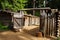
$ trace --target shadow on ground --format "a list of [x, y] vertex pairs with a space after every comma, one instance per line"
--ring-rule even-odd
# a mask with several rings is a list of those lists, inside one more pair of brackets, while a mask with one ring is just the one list
[[24, 32], [33, 36], [36, 36], [36, 33], [39, 32], [39, 27], [29, 30], [25, 29], [23, 29]]

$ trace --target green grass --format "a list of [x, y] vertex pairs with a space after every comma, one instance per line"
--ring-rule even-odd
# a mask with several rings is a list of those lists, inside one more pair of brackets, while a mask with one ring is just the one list
[[1, 23], [0, 21], [0, 30], [9, 30], [8, 26], [3, 25], [2, 21]]
[[9, 30], [7, 26], [0, 26], [0, 30]]
[[58, 36], [56, 40], [60, 40], [60, 36], [59, 38]]

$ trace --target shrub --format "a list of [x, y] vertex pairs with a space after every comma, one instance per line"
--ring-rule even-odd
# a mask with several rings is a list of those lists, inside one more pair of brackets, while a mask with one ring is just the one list
[[3, 25], [2, 21], [1, 23], [0, 21], [0, 30], [8, 30], [9, 29], [8, 26]]

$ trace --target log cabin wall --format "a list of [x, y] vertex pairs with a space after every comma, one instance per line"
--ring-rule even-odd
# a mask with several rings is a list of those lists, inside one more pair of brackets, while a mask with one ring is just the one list
[[0, 15], [0, 22], [4, 23], [3, 24], [3, 25], [8, 26], [12, 23], [12, 17], [11, 13], [3, 12], [1, 10]]
[[57, 15], [58, 20], [57, 21], [57, 28], [58, 26], [57, 31], [57, 37], [60, 37], [60, 10]]

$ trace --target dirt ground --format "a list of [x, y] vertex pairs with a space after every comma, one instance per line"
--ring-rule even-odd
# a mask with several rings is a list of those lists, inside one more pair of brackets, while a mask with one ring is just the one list
[[6, 31], [4, 32], [0, 32], [0, 40], [52, 40], [50, 38], [46, 38], [36, 37], [31, 35], [24, 32], [14, 32], [10, 31]]
[[22, 31], [18, 32], [14, 32], [9, 30], [9, 31], [0, 32], [0, 40], [55, 40], [51, 38], [48, 38], [44, 37], [46, 38], [42, 37], [36, 37], [36, 33], [39, 31], [39, 27], [35, 27], [37, 28], [29, 29], [31, 30], [23, 29]]

